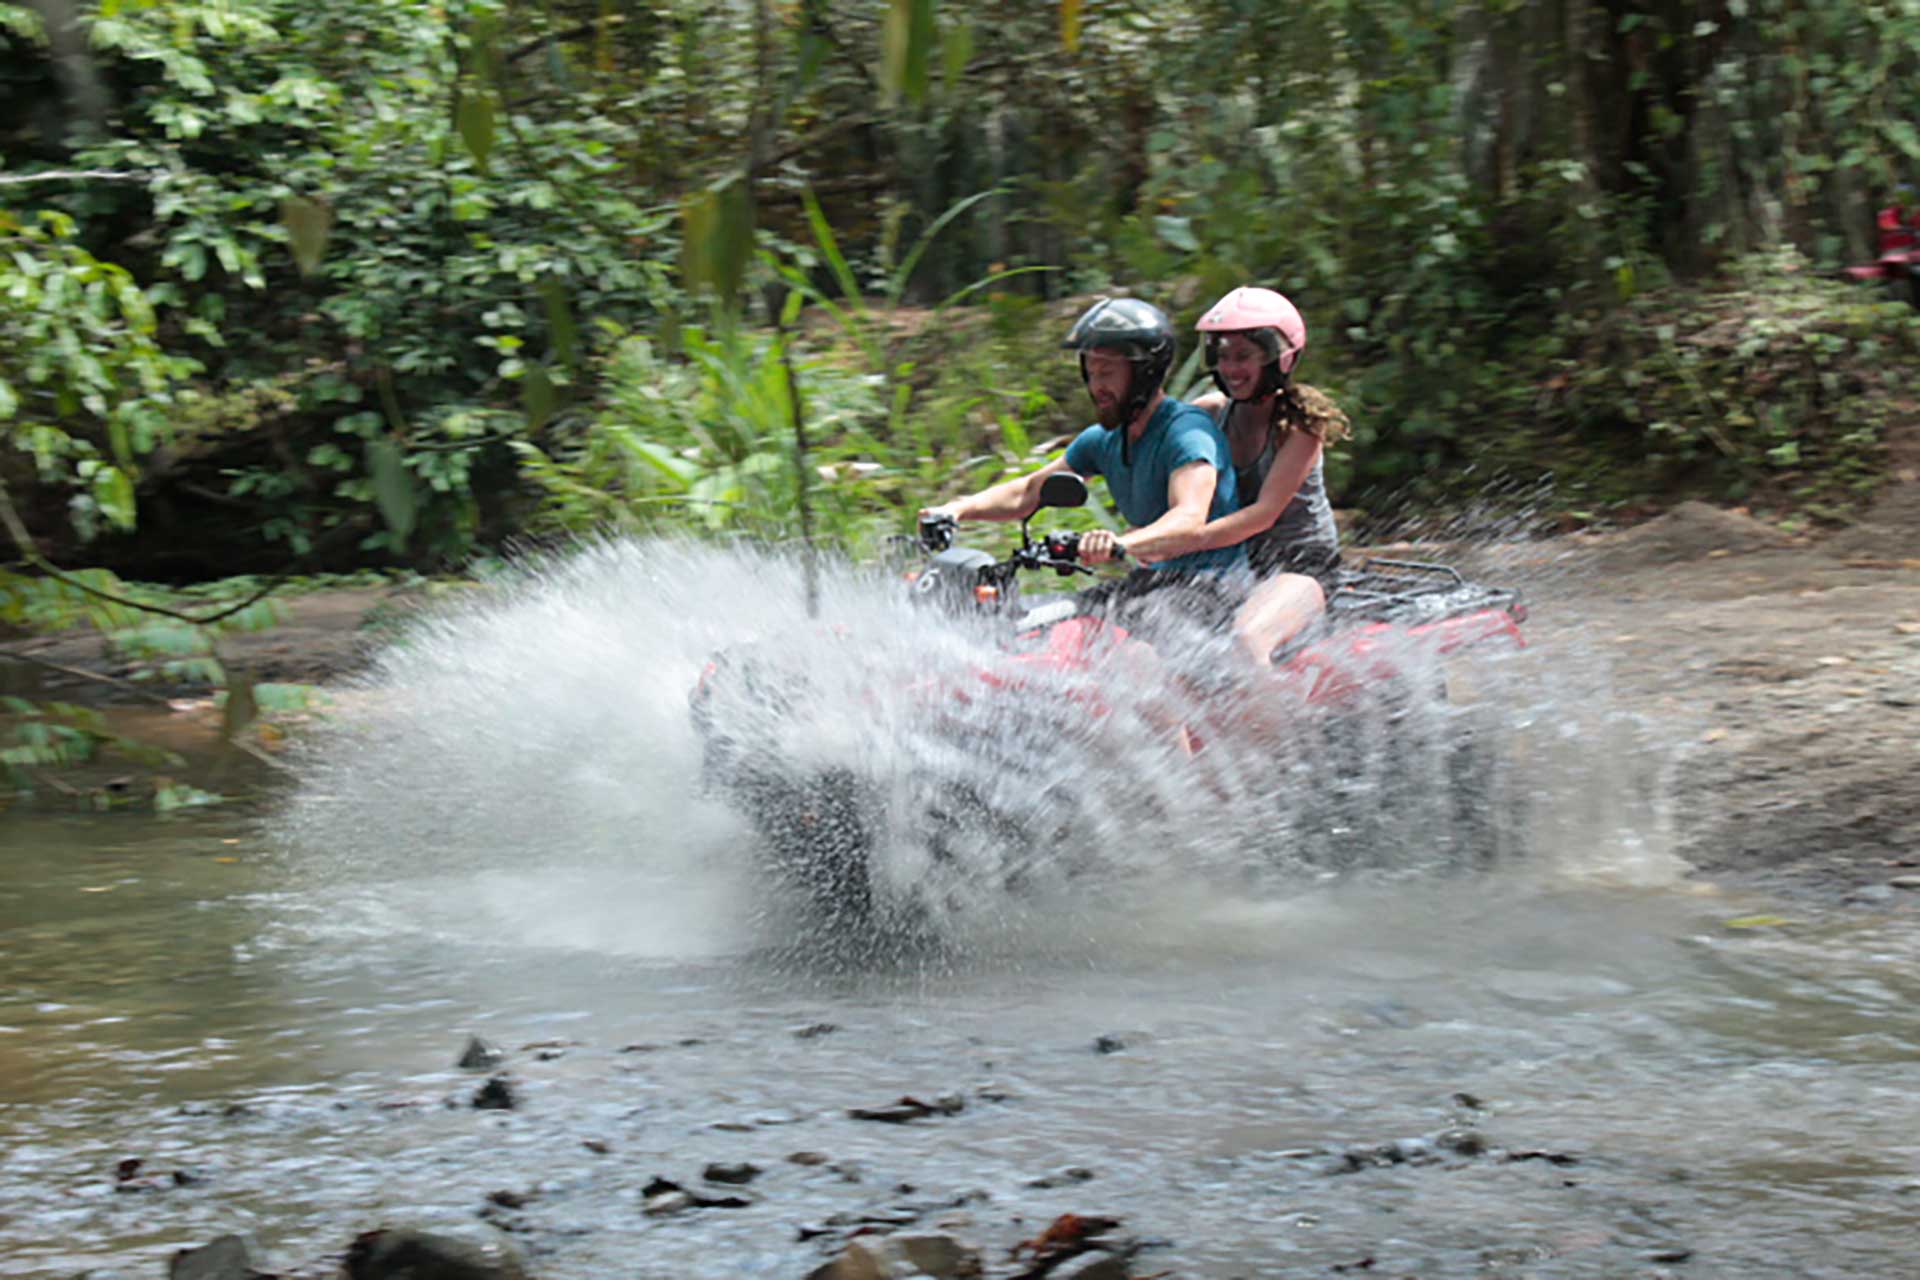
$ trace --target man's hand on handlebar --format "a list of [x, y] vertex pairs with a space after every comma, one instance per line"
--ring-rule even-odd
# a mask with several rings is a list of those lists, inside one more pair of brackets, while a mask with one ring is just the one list
[[1114, 560], [1126, 560], [1128, 553], [1118, 536], [1107, 530], [1092, 530], [1081, 535], [1079, 546], [1079, 558], [1083, 564], [1095, 566]]

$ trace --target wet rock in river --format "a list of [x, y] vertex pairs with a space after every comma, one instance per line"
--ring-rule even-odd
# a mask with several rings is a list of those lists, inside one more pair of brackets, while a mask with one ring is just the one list
[[790, 1154], [787, 1158], [787, 1162], [803, 1166], [818, 1166], [828, 1163], [829, 1157], [822, 1153], [811, 1151], [800, 1151]]
[[750, 1208], [756, 1201], [739, 1195], [717, 1195], [684, 1186], [671, 1180], [656, 1176], [642, 1189], [644, 1212], [657, 1215], [676, 1213], [691, 1208]]
[[835, 1033], [843, 1029], [839, 1025], [831, 1022], [819, 1022], [796, 1029], [793, 1034], [796, 1039], [809, 1040]]
[[716, 1162], [707, 1164], [703, 1174], [706, 1181], [732, 1185], [744, 1185], [750, 1182], [762, 1172], [759, 1167], [747, 1162], [728, 1163]]
[[1078, 1166], [1067, 1166], [1048, 1174], [1030, 1180], [1026, 1185], [1038, 1189], [1052, 1189], [1092, 1181], [1096, 1175], [1092, 1170]]
[[940, 1280], [971, 1280], [984, 1274], [980, 1250], [946, 1235], [871, 1235], [854, 1238], [837, 1257], [810, 1273], [808, 1280], [896, 1280], [911, 1276], [925, 1276]]
[[682, 1190], [676, 1189], [646, 1195], [643, 1200], [643, 1212], [650, 1216], [669, 1216], [690, 1210], [694, 1204], [692, 1197]]
[[869, 1108], [849, 1108], [848, 1115], [853, 1119], [891, 1123], [903, 1123], [936, 1115], [955, 1115], [966, 1108], [965, 1098], [957, 1094], [945, 1094], [929, 1103], [910, 1096], [903, 1096], [895, 1103], [888, 1106]]
[[1124, 1051], [1127, 1047], [1127, 1042], [1118, 1035], [1103, 1034], [1096, 1037], [1093, 1043], [1093, 1049], [1096, 1054], [1106, 1055]]
[[405, 1229], [380, 1229], [357, 1236], [345, 1255], [344, 1270], [350, 1280], [526, 1280], [526, 1275], [516, 1255], [498, 1244], [476, 1245], [441, 1235]]
[[514, 1110], [519, 1106], [520, 1100], [518, 1092], [509, 1076], [503, 1074], [490, 1077], [473, 1095], [471, 1105], [474, 1109], [491, 1110]]
[[1131, 1272], [1125, 1259], [1116, 1254], [1096, 1250], [1081, 1254], [1047, 1270], [1047, 1280], [1129, 1280]]
[[472, 1036], [455, 1064], [461, 1070], [478, 1071], [490, 1070], [505, 1061], [506, 1055], [504, 1050], [478, 1036]]
[[227, 1234], [202, 1247], [177, 1251], [169, 1263], [168, 1280], [260, 1280], [261, 1274], [252, 1267], [247, 1246], [240, 1236]]

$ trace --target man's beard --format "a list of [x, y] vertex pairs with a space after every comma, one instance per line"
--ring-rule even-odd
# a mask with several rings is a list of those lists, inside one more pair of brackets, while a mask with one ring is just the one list
[[1122, 430], [1127, 424], [1126, 406], [1121, 402], [1116, 400], [1109, 405], [1104, 406], [1095, 401], [1098, 425], [1110, 430]]

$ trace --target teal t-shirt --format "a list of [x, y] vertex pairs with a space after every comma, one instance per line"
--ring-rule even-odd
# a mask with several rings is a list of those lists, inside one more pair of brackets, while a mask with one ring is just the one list
[[[1155, 411], [1140, 438], [1132, 444], [1130, 466], [1121, 462], [1121, 433], [1096, 425], [1084, 429], [1068, 446], [1064, 459], [1068, 467], [1081, 476], [1104, 476], [1111, 498], [1130, 526], [1137, 528], [1153, 523], [1168, 512], [1168, 481], [1175, 470], [1198, 461], [1214, 467], [1216, 483], [1208, 518], [1215, 521], [1237, 509], [1236, 480], [1226, 439], [1209, 413], [1167, 396]], [[1236, 546], [1190, 553], [1149, 566], [1156, 569], [1218, 573], [1239, 569], [1245, 565], [1244, 547]]]

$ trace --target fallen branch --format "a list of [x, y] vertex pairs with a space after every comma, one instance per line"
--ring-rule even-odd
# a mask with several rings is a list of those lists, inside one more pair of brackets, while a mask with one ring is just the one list
[[163, 706], [170, 706], [169, 699], [121, 678], [103, 673], [94, 672], [41, 658], [29, 653], [0, 648], [0, 658], [23, 662], [74, 677], [107, 684], [123, 689], [139, 697]]
[[50, 170], [26, 174], [0, 175], [0, 186], [13, 186], [52, 181], [109, 181], [150, 182], [163, 175], [160, 171]]
[[211, 624], [237, 614], [275, 591], [312, 557], [355, 529], [352, 524], [343, 524], [315, 543], [257, 590], [234, 605], [206, 614], [194, 615], [99, 589], [65, 572], [41, 555], [12, 501], [4, 480], [0, 480], [0, 524], [4, 524], [24, 561], [44, 574], [85, 594], [124, 607], [197, 625]]

